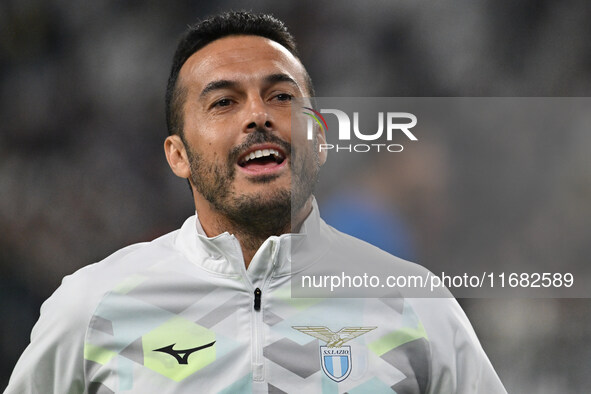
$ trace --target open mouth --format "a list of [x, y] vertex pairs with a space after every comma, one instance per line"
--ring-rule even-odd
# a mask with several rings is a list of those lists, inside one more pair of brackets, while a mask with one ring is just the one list
[[285, 154], [278, 149], [272, 148], [265, 148], [261, 149], [256, 149], [248, 152], [241, 157], [238, 161], [238, 166], [250, 172], [266, 172], [271, 171], [281, 166], [285, 161]]

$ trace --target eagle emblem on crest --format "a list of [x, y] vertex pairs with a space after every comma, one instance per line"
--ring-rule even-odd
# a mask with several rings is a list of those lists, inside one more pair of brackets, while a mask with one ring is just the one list
[[326, 342], [326, 346], [330, 348], [333, 347], [340, 347], [345, 343], [353, 339], [377, 328], [378, 327], [345, 327], [336, 332], [335, 332], [324, 326], [293, 326], [292, 328]]

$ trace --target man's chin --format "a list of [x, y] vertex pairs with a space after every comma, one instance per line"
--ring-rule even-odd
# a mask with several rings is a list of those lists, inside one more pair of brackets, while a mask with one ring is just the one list
[[269, 188], [270, 190], [247, 193], [236, 194], [231, 201], [226, 201], [225, 207], [220, 207], [225, 216], [238, 225], [252, 234], [256, 234], [260, 236], [267, 236], [281, 232], [290, 225], [292, 213], [291, 196], [290, 188]]
[[264, 211], [266, 208], [270, 208], [276, 206], [291, 206], [292, 197], [290, 188], [284, 187], [266, 187], [248, 192], [238, 193], [236, 195], [236, 200], [239, 205], [247, 205], [251, 207], [255, 207]]
[[245, 198], [250, 199], [257, 199], [263, 201], [270, 201], [279, 198], [284, 199], [292, 194], [292, 189], [291, 180], [275, 175], [261, 175], [259, 176], [241, 180], [233, 184], [232, 191], [234, 198], [241, 199]]
[[267, 184], [271, 183], [275, 181], [279, 178], [280, 174], [268, 174], [264, 175], [259, 175], [254, 177], [250, 177], [248, 180], [249, 182], [257, 184]]

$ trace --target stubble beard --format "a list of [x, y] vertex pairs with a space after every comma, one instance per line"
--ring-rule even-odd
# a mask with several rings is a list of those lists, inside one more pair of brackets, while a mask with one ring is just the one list
[[[278, 235], [291, 231], [292, 215], [301, 212], [312, 194], [318, 180], [320, 164], [317, 149], [316, 139], [312, 151], [303, 147], [300, 151], [278, 137], [266, 131], [258, 130], [249, 135], [243, 144], [234, 148], [228, 156], [228, 160], [224, 163], [207, 162], [186, 143], [191, 172], [190, 179], [197, 190], [227, 222], [219, 225], [230, 227], [223, 230], [239, 234], [251, 241], [254, 247], [272, 235]], [[291, 188], [277, 188], [260, 193], [250, 194], [238, 194], [232, 187], [236, 174], [235, 165], [240, 154], [254, 144], [267, 142], [278, 144], [289, 156], [284, 160], [291, 160]], [[269, 189], [273, 188], [272, 182], [278, 175], [257, 177], [255, 183], [269, 184]]]

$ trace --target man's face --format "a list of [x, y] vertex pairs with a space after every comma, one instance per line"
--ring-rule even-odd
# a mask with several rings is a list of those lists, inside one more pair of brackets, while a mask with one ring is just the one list
[[230, 36], [215, 41], [193, 54], [182, 67], [179, 77], [179, 86], [186, 91], [183, 108], [184, 122], [183, 137], [191, 169], [190, 179], [198, 194], [197, 203], [201, 197], [210, 203], [216, 210], [235, 222], [256, 225], [257, 218], [264, 222], [289, 219], [290, 209], [299, 210], [309, 198], [318, 175], [319, 166], [324, 159], [319, 157], [316, 146], [317, 141], [307, 141], [303, 127], [292, 130], [291, 98], [307, 97], [305, 72], [301, 63], [282, 46], [268, 39], [256, 36]]

